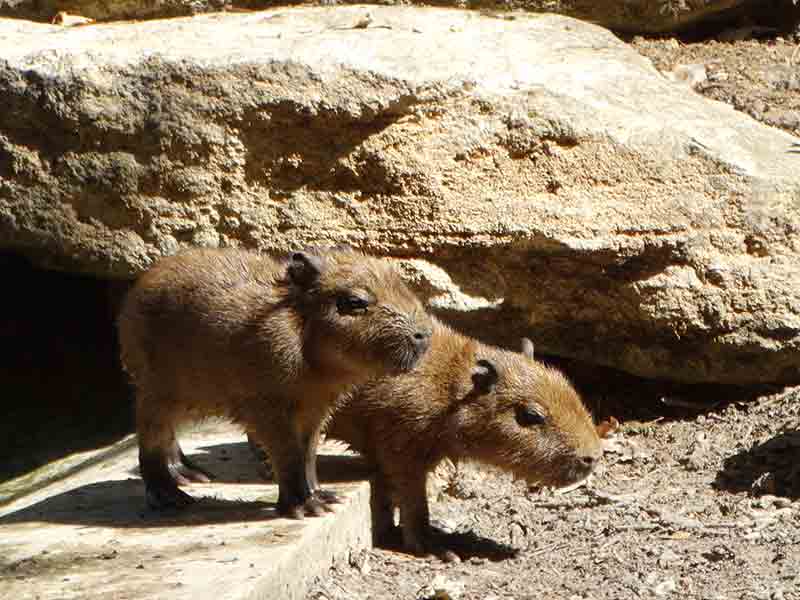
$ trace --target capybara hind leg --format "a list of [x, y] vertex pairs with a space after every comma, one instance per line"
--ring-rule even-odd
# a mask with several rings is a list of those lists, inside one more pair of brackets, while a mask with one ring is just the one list
[[282, 515], [297, 519], [301, 519], [307, 516], [323, 516], [327, 511], [324, 503], [314, 496], [306, 480], [303, 461], [288, 461], [274, 464], [278, 476], [279, 488], [278, 511]]
[[184, 485], [192, 483], [209, 483], [213, 477], [209, 472], [198, 466], [185, 455], [178, 444], [177, 440], [174, 439], [169, 449], [165, 454], [168, 468], [174, 479], [178, 485]]
[[394, 528], [394, 507], [387, 482], [381, 471], [374, 474], [370, 484], [370, 497], [373, 534], [374, 542], [379, 542], [385, 539]]
[[426, 493], [425, 476], [408, 477], [403, 481], [396, 482], [400, 511], [400, 521], [403, 539], [403, 544], [406, 550], [417, 555], [425, 555], [429, 554], [434, 544], [430, 538], [430, 525], [429, 508]]
[[175, 437], [174, 425], [170, 419], [169, 411], [162, 409], [166, 405], [153, 402], [146, 396], [141, 395], [137, 404], [137, 432], [138, 436], [140, 473], [145, 484], [146, 499], [149, 506], [156, 509], [169, 508], [179, 508], [191, 503], [193, 498], [178, 488], [179, 484], [188, 483], [189, 479], [179, 472], [182, 453]]
[[179, 461], [175, 467], [176, 473], [189, 482], [202, 483], [208, 483], [213, 479], [213, 475], [205, 469], [199, 466], [188, 458], [181, 450], [176, 441], [176, 445], [178, 450]]
[[170, 467], [168, 454], [161, 449], [149, 450], [140, 449], [139, 455], [140, 471], [145, 484], [147, 505], [154, 509], [181, 508], [194, 502], [191, 496], [179, 489], [177, 480]]

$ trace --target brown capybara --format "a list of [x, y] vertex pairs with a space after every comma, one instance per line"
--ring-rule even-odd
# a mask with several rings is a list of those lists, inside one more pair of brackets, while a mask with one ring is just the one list
[[528, 482], [561, 487], [587, 477], [602, 455], [601, 443], [590, 415], [569, 381], [558, 371], [534, 361], [532, 342], [524, 339], [522, 354], [489, 346], [462, 335], [439, 322], [434, 322], [431, 348], [412, 372], [373, 380], [342, 396], [327, 430], [328, 438], [341, 440], [366, 457], [376, 472], [373, 485], [373, 518], [378, 535], [393, 526], [394, 507], [399, 507], [404, 548], [419, 555], [435, 549], [430, 528], [425, 478], [443, 458], [476, 460], [501, 468]]
[[194, 249], [160, 260], [138, 280], [125, 299], [118, 319], [122, 360], [137, 389], [137, 425], [140, 467], [148, 503], [155, 508], [184, 506], [193, 499], [177, 486], [194, 481], [209, 481], [209, 476], [185, 457], [176, 438], [176, 428], [182, 423], [210, 416], [226, 417], [245, 428], [270, 452], [279, 486], [278, 512], [294, 518], [323, 514], [327, 503], [338, 501], [334, 494], [319, 489], [316, 474], [316, 451], [321, 427], [337, 397], [352, 385], [380, 376], [409, 371], [430, 346], [431, 321], [422, 306], [388, 262], [346, 248], [317, 253], [299, 252], [282, 261], [249, 251]]

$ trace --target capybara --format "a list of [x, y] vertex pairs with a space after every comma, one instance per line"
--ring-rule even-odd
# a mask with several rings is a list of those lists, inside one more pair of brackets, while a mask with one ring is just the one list
[[154, 507], [180, 507], [193, 499], [178, 486], [191, 481], [209, 481], [209, 475], [186, 459], [176, 437], [176, 428], [183, 423], [211, 416], [225, 417], [245, 428], [270, 453], [279, 487], [278, 512], [294, 518], [323, 514], [337, 498], [317, 485], [316, 453], [320, 429], [337, 397], [354, 384], [390, 374], [403, 373], [414, 367], [430, 345], [432, 322], [419, 301], [388, 262], [351, 249], [340, 248], [324, 251], [295, 253], [285, 260], [238, 249], [193, 249], [160, 260], [137, 280], [125, 299], [118, 319], [122, 360], [137, 389], [136, 413], [140, 467], [148, 503]]
[[382, 377], [359, 386], [342, 397], [327, 430], [328, 437], [341, 440], [366, 457], [376, 470], [373, 486], [373, 517], [378, 532], [393, 526], [394, 508], [399, 506], [403, 543], [407, 550], [421, 555], [435, 549], [430, 533], [426, 477], [443, 458], [476, 460], [501, 468], [533, 484], [563, 486], [587, 477], [602, 455], [601, 443], [588, 411], [570, 382], [558, 371], [533, 360], [533, 343], [524, 339], [522, 354], [482, 344], [435, 320], [430, 350], [412, 371], [392, 377]]

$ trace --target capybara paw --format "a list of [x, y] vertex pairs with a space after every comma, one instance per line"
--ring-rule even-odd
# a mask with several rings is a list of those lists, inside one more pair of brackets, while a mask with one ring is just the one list
[[303, 503], [303, 508], [306, 516], [322, 516], [331, 511], [331, 509], [322, 501], [317, 496], [312, 496]]
[[424, 532], [416, 532], [412, 533], [405, 531], [403, 533], [403, 546], [406, 551], [417, 556], [431, 559], [435, 558], [447, 563], [456, 563], [461, 562], [459, 555], [449, 548], [448, 540], [448, 536], [434, 528], [429, 528]]
[[440, 560], [446, 563], [461, 563], [461, 558], [453, 551], [448, 549], [444, 549], [437, 552], [436, 555]]
[[298, 520], [304, 519], [305, 515], [302, 505], [279, 505], [277, 509], [279, 515], [288, 518]]
[[453, 551], [444, 547], [430, 539], [426, 539], [409, 545], [405, 545], [406, 551], [419, 557], [429, 559], [438, 559], [446, 563], [457, 563], [461, 562], [460, 557]]
[[297, 503], [279, 503], [278, 508], [278, 513], [283, 516], [294, 519], [303, 519], [307, 516], [322, 516], [331, 510], [327, 507], [325, 503], [321, 501], [314, 496], [311, 496], [304, 501]]
[[171, 509], [169, 508], [179, 509], [194, 503], [195, 499], [191, 496], [177, 487], [163, 486], [147, 486], [146, 493], [146, 500], [149, 507], [158, 510]]
[[206, 471], [199, 468], [194, 465], [180, 464], [171, 467], [170, 470], [174, 475], [178, 481], [183, 480], [187, 483], [209, 483], [212, 479], [211, 474]]
[[335, 492], [331, 490], [319, 489], [314, 491], [314, 496], [318, 499], [325, 504], [344, 504], [344, 499]]
[[415, 536], [411, 538], [404, 534], [402, 544], [404, 549], [411, 554], [421, 557], [430, 557], [431, 553], [429, 548], [430, 544], [421, 536]]

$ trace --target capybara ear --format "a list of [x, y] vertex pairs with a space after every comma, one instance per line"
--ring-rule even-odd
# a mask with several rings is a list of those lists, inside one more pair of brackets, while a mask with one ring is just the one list
[[534, 359], [534, 345], [532, 341], [526, 337], [521, 338], [521, 351], [523, 355], [529, 358]]
[[296, 252], [292, 254], [287, 270], [287, 274], [291, 282], [303, 288], [311, 287], [318, 279], [324, 268], [323, 259], [316, 255], [305, 252]]
[[483, 394], [491, 392], [498, 380], [498, 374], [494, 365], [489, 361], [481, 358], [472, 369], [472, 380], [475, 386], [476, 391]]

